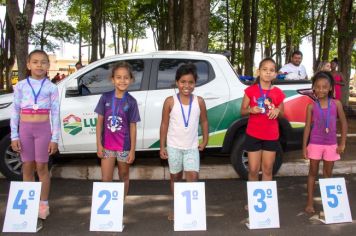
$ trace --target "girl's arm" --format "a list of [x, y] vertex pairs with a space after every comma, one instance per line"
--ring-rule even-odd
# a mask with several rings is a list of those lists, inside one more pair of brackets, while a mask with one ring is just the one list
[[52, 88], [50, 100], [51, 108], [50, 106], [51, 112], [52, 133], [51, 141], [48, 147], [48, 151], [49, 155], [51, 155], [55, 154], [58, 150], [58, 145], [60, 133], [60, 111], [59, 98], [59, 94], [57, 86], [56, 86], [51, 83], [50, 83], [53, 89]]
[[312, 112], [312, 108], [313, 108], [312, 104], [310, 104], [307, 106], [306, 119], [305, 126], [303, 136], [303, 142], [302, 146], [303, 150], [303, 157], [306, 158], [308, 157], [307, 152], [307, 145], [311, 130], [311, 126]]
[[103, 158], [103, 151], [102, 138], [103, 126], [104, 120], [104, 116], [99, 114], [98, 113], [98, 118], [96, 126], [96, 137], [97, 151], [97, 155], [99, 158]]
[[169, 113], [170, 115], [171, 108], [173, 105], [173, 97], [167, 97], [165, 101], [163, 107], [162, 114], [162, 118], [160, 128], [160, 155], [161, 159], [167, 159], [168, 157], [168, 155], [165, 146], [166, 148], [166, 142], [168, 130], [169, 120]]
[[269, 119], [275, 119], [279, 117], [283, 117], [284, 113], [284, 105], [282, 101], [279, 106], [277, 108], [273, 108], [275, 109], [269, 111], [268, 115]]
[[262, 110], [257, 106], [252, 107], [252, 109], [249, 105], [250, 101], [250, 99], [245, 93], [244, 95], [240, 110], [241, 115], [244, 116], [251, 114], [249, 113], [256, 114], [261, 113]]
[[129, 155], [127, 162], [129, 164], [133, 163], [133, 162], [135, 159], [136, 141], [137, 135], [137, 127], [136, 123], [130, 123], [130, 141], [131, 145]]
[[341, 140], [337, 148], [337, 152], [338, 154], [343, 153], [346, 145], [346, 141], [347, 131], [348, 126], [346, 117], [344, 112], [343, 107], [340, 101], [338, 100], [334, 100], [336, 103], [338, 115], [341, 125]]
[[20, 85], [19, 84], [14, 87], [14, 96], [13, 105], [11, 113], [10, 123], [11, 133], [11, 146], [14, 152], [20, 152], [21, 150], [21, 146], [19, 140], [18, 128], [19, 124], [20, 116], [20, 105], [22, 97], [20, 89]]
[[199, 97], [198, 96], [198, 100], [200, 109], [200, 123], [202, 130], [203, 138], [202, 142], [198, 147], [199, 151], [203, 151], [206, 146], [208, 143], [209, 134], [209, 130], [207, 114], [206, 106], [204, 101], [203, 98]]

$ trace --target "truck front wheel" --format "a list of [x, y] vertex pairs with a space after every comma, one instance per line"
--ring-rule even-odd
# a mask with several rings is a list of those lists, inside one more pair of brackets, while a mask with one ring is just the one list
[[[22, 163], [20, 155], [17, 152], [13, 151], [11, 147], [10, 134], [9, 134], [5, 136], [4, 136], [2, 140], [0, 142], [0, 172], [6, 177], [10, 180], [18, 181], [22, 181]], [[49, 171], [52, 165], [53, 159], [51, 156], [49, 159], [48, 165]]]
[[[244, 180], [248, 180], [248, 153], [244, 150], [243, 146], [246, 136], [245, 134], [241, 134], [235, 142], [232, 148], [232, 150], [230, 156], [231, 162], [235, 170], [240, 177]], [[279, 149], [280, 150], [276, 153], [276, 157], [273, 169], [273, 175], [277, 173], [282, 164], [283, 160], [283, 151], [281, 145]]]

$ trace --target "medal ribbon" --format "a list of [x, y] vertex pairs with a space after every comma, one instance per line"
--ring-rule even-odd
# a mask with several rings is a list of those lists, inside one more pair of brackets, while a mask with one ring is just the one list
[[271, 89], [271, 84], [270, 84], [268, 89], [265, 95], [260, 84], [259, 82], [258, 85], [260, 92], [261, 97], [264, 97], [265, 100], [267, 98], [269, 93]]
[[46, 78], [43, 79], [41, 85], [41, 86], [38, 92], [37, 91], [37, 95], [33, 87], [30, 82], [29, 77], [25, 78], [27, 79], [27, 82], [31, 88], [34, 98], [34, 104], [37, 104], [37, 100], [38, 98], [44, 83], [46, 80]]
[[[115, 90], [114, 93], [112, 97], [112, 124], [114, 124], [115, 126], [116, 120], [116, 113], [117, 115], [120, 109], [120, 102], [119, 100], [118, 105], [116, 109], [115, 98]], [[121, 100], [121, 104], [123, 104], [125, 102], [127, 94], [127, 92], [125, 92]]]
[[188, 114], [188, 118], [186, 121], [186, 118], [183, 107], [182, 103], [180, 99], [180, 95], [178, 94], [177, 93], [177, 97], [180, 103], [182, 115], [183, 117], [185, 127], [187, 128], [189, 124], [189, 122], [191, 111], [193, 97], [194, 96], [190, 95], [189, 106]]
[[[331, 101], [329, 97], [328, 99], [327, 114], [325, 121], [326, 129], [325, 129], [327, 133], [329, 130], [329, 124], [330, 118], [330, 114], [331, 104], [330, 106]], [[319, 109], [321, 117], [324, 118], [323, 109], [322, 111], [321, 105], [318, 99], [317, 102]]]

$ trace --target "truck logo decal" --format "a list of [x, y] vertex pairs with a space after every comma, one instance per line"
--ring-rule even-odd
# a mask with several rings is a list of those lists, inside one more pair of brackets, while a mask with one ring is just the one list
[[81, 118], [76, 116], [72, 114], [70, 114], [70, 115], [64, 118], [63, 121], [64, 131], [69, 134], [74, 136], [75, 135], [82, 131], [82, 125]]

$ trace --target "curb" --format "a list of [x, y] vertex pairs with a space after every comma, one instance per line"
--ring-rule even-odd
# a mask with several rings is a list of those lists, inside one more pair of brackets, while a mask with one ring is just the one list
[[[99, 166], [53, 166], [52, 171], [52, 178], [75, 179], [100, 180], [101, 176], [101, 171]], [[141, 166], [137, 165], [130, 168], [130, 179], [135, 180], [169, 180], [170, 178], [169, 170], [167, 166], [146, 166], [148, 165]], [[200, 170], [199, 177], [201, 179], [226, 179], [239, 178], [231, 164], [214, 164], [212, 165], [202, 165]], [[294, 162], [287, 162], [282, 165], [276, 176], [308, 176], [309, 164], [307, 160], [299, 160]], [[356, 173], [356, 161], [340, 161], [335, 163], [333, 174], [352, 174]], [[118, 175], [116, 170], [114, 174], [114, 179], [118, 180]], [[319, 170], [319, 174], [322, 175], [322, 162]]]
[[[101, 171], [99, 166], [80, 166], [76, 165], [60, 166], [54, 165], [51, 172], [53, 178], [71, 179], [94, 180], [101, 180]], [[138, 165], [130, 168], [130, 179], [135, 180], [169, 180], [170, 176], [168, 166], [156, 166]], [[238, 174], [236, 173], [231, 164], [211, 164], [209, 165], [201, 165], [199, 176], [200, 179], [226, 179], [239, 178]], [[275, 176], [308, 176], [309, 164], [307, 160], [299, 160], [297, 161], [283, 163], [279, 171]], [[350, 161], [340, 161], [336, 162], [333, 170], [333, 174], [356, 174], [356, 160]], [[320, 176], [322, 173], [322, 162], [318, 172]], [[118, 175], [116, 170], [114, 174], [114, 179], [118, 180]], [[5, 178], [1, 173], [0, 174], [0, 178]]]

